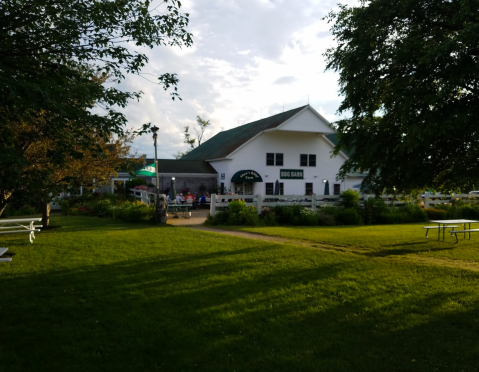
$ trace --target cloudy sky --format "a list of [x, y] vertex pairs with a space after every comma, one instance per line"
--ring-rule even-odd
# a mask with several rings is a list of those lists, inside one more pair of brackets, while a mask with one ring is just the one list
[[[121, 89], [143, 91], [143, 99], [139, 102], [131, 102], [125, 112], [131, 127], [136, 128], [148, 121], [160, 128], [158, 158], [173, 159], [175, 154], [188, 148], [183, 142], [183, 128], [187, 125], [194, 128], [197, 114], [212, 123], [205, 134], [206, 138], [227, 129], [282, 112], [308, 103], [330, 121], [337, 120], [336, 112], [341, 99], [338, 95], [337, 75], [331, 71], [325, 72], [325, 61], [322, 55], [333, 43], [327, 22], [321, 19], [332, 9], [336, 7], [338, 0], [182, 0], [182, 11], [190, 14], [189, 31], [193, 33], [193, 47], [185, 49], [162, 47], [146, 51], [151, 62], [142, 71], [156, 75], [167, 72], [176, 72], [180, 80], [178, 91], [182, 99], [173, 101], [161, 87], [136, 76], [128, 76]], [[143, 135], [135, 140], [132, 149], [151, 158], [154, 153], [151, 135]]]

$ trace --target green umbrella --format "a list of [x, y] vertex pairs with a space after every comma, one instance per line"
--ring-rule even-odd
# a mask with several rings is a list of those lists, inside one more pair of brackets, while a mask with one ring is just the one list
[[141, 169], [135, 172], [135, 175], [138, 175], [152, 177], [156, 177], [156, 170], [154, 162], [153, 164], [148, 165]]

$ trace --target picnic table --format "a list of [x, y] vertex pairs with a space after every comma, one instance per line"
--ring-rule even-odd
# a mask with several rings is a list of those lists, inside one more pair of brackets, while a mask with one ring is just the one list
[[174, 213], [176, 214], [176, 218], [178, 218], [177, 213], [179, 212], [183, 212], [183, 217], [185, 217], [185, 213], [187, 213], [188, 218], [191, 218], [191, 213], [192, 205], [184, 204], [186, 205], [173, 204], [169, 204], [167, 210], [167, 212]]
[[42, 220], [42, 217], [31, 217], [33, 218], [11, 219], [0, 219], [0, 234], [21, 233], [25, 233], [25, 232], [29, 234], [29, 240], [31, 244], [35, 238], [34, 232], [39, 232], [42, 225], [35, 225], [34, 223]]
[[[469, 240], [470, 238], [470, 233], [473, 232], [479, 231], [479, 229], [471, 229], [471, 223], [479, 223], [479, 221], [475, 220], [459, 219], [452, 219], [448, 220], [431, 220], [430, 223], [436, 223], [439, 225], [437, 226], [430, 227], [432, 226], [423, 227], [429, 229], [433, 228], [437, 228], [438, 231], [438, 240], [440, 240], [440, 235], [441, 229], [443, 234], [443, 240], [444, 242], [445, 230], [448, 228], [452, 228], [451, 235], [455, 234], [457, 244], [457, 233], [464, 233], [464, 240], [466, 237], [466, 233], [469, 233]], [[464, 230], [454, 230], [455, 227], [459, 227], [456, 225], [462, 225]]]

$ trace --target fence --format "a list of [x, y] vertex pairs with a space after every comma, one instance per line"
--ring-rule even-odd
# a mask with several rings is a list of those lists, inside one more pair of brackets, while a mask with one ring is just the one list
[[[319, 207], [330, 206], [337, 206], [341, 205], [340, 195], [268, 195], [264, 196], [260, 194], [256, 195], [221, 195], [211, 194], [210, 212], [211, 216], [215, 215], [217, 208], [226, 208], [231, 200], [244, 200], [247, 206], [256, 206], [259, 215], [263, 207], [287, 206], [298, 205], [310, 208], [314, 210]], [[379, 197], [387, 204], [385, 205], [396, 206], [404, 205], [408, 203], [424, 203], [424, 208], [430, 208], [435, 205], [440, 204], [449, 204], [456, 200], [460, 200], [464, 199], [469, 201], [474, 200], [479, 201], [479, 199], [469, 194], [453, 194], [449, 195], [443, 194], [433, 194], [426, 193], [417, 199], [409, 196], [397, 195], [383, 195]], [[366, 194], [362, 194], [359, 203], [361, 205], [370, 198], [375, 198], [375, 195]]]
[[[259, 215], [263, 207], [287, 206], [298, 205], [310, 208], [314, 210], [319, 207], [330, 206], [338, 206], [341, 204], [340, 195], [266, 195], [259, 194], [255, 195], [223, 195], [211, 194], [210, 213], [213, 217], [218, 208], [226, 208], [231, 200], [244, 200], [247, 206], [256, 206]], [[382, 195], [380, 198], [388, 205], [398, 206], [410, 203], [424, 203], [424, 208], [430, 208], [438, 204], [449, 204], [456, 200], [479, 201], [479, 198], [469, 194], [432, 194], [426, 193], [416, 199], [409, 196], [397, 195]], [[155, 198], [155, 194], [148, 191], [134, 189], [130, 189], [134, 196], [146, 204], [154, 203]], [[362, 204], [370, 198], [375, 198], [375, 195], [366, 194], [362, 194], [359, 203]]]

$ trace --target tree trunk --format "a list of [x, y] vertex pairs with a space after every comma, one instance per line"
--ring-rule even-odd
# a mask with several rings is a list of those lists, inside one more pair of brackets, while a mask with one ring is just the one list
[[0, 216], [1, 216], [8, 203], [8, 199], [12, 194], [12, 192], [10, 191], [0, 190]]
[[42, 203], [42, 222], [43, 228], [47, 228], [49, 225], [50, 207], [49, 201], [45, 203]]

